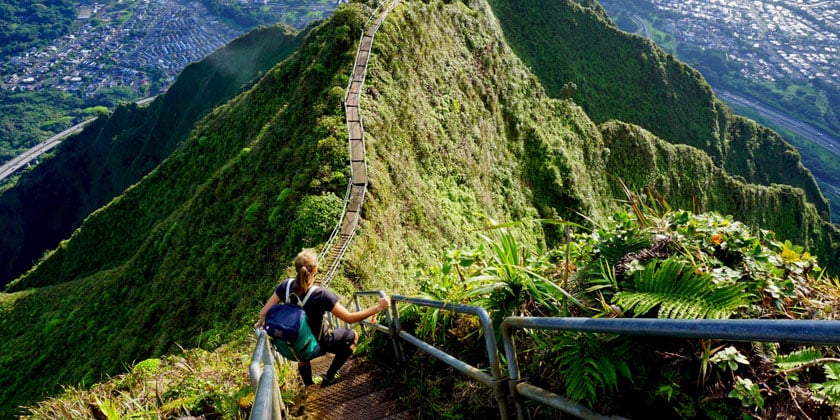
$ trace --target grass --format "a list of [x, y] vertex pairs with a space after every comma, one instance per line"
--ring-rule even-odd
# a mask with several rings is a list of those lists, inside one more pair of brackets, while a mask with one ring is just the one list
[[[255, 342], [253, 334], [222, 346], [212, 351], [197, 349], [183, 350], [180, 354], [143, 360], [131, 366], [127, 373], [111, 377], [87, 389], [66, 385], [61, 395], [24, 408], [23, 419], [88, 418], [125, 419], [138, 418], [146, 419], [197, 416], [226, 419], [244, 419], [248, 417], [254, 396], [247, 368]], [[287, 394], [295, 392], [294, 381], [284, 381], [290, 384], [282, 390]], [[286, 365], [279, 365], [281, 380], [290, 374]]]

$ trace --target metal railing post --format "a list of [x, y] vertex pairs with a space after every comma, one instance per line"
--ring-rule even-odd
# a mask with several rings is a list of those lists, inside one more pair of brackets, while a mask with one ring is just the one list
[[468, 364], [463, 362], [402, 330], [397, 326], [397, 335], [401, 338], [449, 365], [467, 376], [476, 380], [490, 388], [499, 407], [500, 417], [504, 420], [509, 419], [504, 387], [494, 330], [489, 316], [484, 308], [460, 304], [447, 303], [433, 300], [393, 295], [392, 302], [404, 302], [417, 305], [448, 310], [461, 313], [472, 314], [479, 317], [485, 337], [485, 344], [487, 348], [488, 359], [491, 370], [491, 376]]
[[392, 304], [390, 309], [392, 313], [392, 322], [389, 329], [389, 333], [394, 344], [395, 351], [397, 354], [397, 359], [401, 364], [405, 364], [407, 360], [402, 342], [397, 339], [401, 330], [399, 315], [399, 311], [397, 307], [397, 302], [392, 300]]
[[503, 322], [502, 325], [502, 336], [505, 355], [507, 361], [509, 378], [508, 383], [508, 388], [509, 395], [513, 398], [515, 406], [517, 419], [522, 420], [526, 418], [523, 404], [516, 390], [516, 386], [519, 382], [521, 378], [519, 371], [518, 362], [516, 358], [516, 353], [515, 338], [513, 334], [513, 328]]
[[[385, 311], [386, 320], [385, 318], [386, 325], [372, 323], [366, 320], [359, 322], [364, 333], [366, 327], [388, 334], [394, 348], [396, 358], [400, 363], [404, 362], [396, 338], [394, 325], [399, 323], [393, 321], [399, 312], [394, 311], [394, 304], [392, 301], [392, 307]], [[362, 309], [359, 301], [359, 297], [364, 296], [371, 296], [381, 298], [386, 296], [385, 292], [381, 290], [375, 290], [373, 291], [361, 291], [353, 293], [353, 303], [356, 311], [360, 311]]]

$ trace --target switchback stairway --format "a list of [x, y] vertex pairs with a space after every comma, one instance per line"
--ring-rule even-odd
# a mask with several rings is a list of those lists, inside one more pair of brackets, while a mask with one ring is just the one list
[[[346, 363], [339, 373], [341, 379], [324, 389], [315, 384], [306, 388], [302, 398], [289, 408], [283, 408], [276, 391], [272, 397], [264, 397], [265, 400], [273, 400], [274, 407], [264, 411], [256, 406], [251, 418], [282, 418], [281, 412], [286, 412], [297, 418], [312, 419], [410, 419], [415, 417], [411, 412], [404, 409], [397, 398], [397, 391], [384, 379], [388, 373], [361, 358], [353, 358]], [[364, 135], [360, 106], [362, 90], [375, 34], [391, 10], [399, 4], [400, 0], [391, 0], [389, 4], [372, 18], [376, 18], [362, 34], [344, 100], [345, 116], [348, 134], [350, 165], [350, 178], [345, 196], [342, 215], [319, 256], [319, 265], [324, 268], [316, 280], [322, 287], [327, 287], [337, 272], [344, 254], [358, 225], [368, 182]], [[264, 365], [272, 367], [279, 356], [263, 341], [264, 337], [259, 338], [254, 359], [258, 352], [265, 356]], [[324, 375], [333, 357], [329, 354], [312, 360], [313, 375]], [[251, 372], [252, 380], [260, 375], [252, 362]], [[277, 386], [272, 374], [271, 381], [275, 390]]]

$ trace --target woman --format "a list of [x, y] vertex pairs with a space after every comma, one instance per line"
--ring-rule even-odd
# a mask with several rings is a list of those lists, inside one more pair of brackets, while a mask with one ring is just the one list
[[[332, 384], [338, 371], [350, 357], [355, 349], [358, 339], [356, 332], [348, 328], [338, 328], [329, 330], [323, 320], [326, 312], [330, 312], [338, 318], [350, 324], [356, 323], [377, 314], [390, 306], [390, 297], [381, 297], [374, 307], [351, 313], [340, 303], [337, 294], [324, 288], [319, 287], [313, 291], [304, 305], [304, 309], [310, 329], [318, 338], [320, 352], [315, 357], [332, 352], [335, 356], [321, 383], [322, 387]], [[308, 290], [313, 286], [317, 269], [318, 258], [313, 249], [305, 249], [295, 257], [296, 278], [282, 281], [277, 287], [260, 312], [259, 319], [253, 328], [258, 329], [263, 326], [268, 310], [274, 305], [285, 301], [287, 282], [292, 282], [291, 293], [298, 297], [305, 296]], [[298, 361], [298, 368], [305, 385], [314, 384], [310, 361]]]

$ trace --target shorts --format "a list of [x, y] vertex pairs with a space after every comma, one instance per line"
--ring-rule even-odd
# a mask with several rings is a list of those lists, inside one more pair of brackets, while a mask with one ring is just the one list
[[350, 354], [354, 351], [351, 348], [356, 338], [356, 333], [354, 330], [347, 328], [336, 328], [324, 333], [319, 341], [320, 350], [318, 356], [328, 353], [337, 354]]

